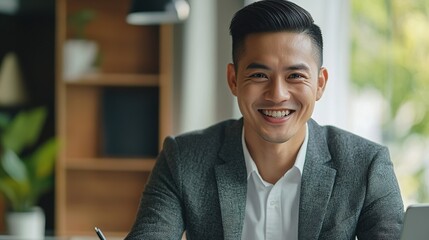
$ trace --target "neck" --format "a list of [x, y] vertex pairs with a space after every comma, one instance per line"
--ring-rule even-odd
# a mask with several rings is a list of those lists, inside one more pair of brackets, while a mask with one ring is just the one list
[[294, 137], [283, 143], [271, 143], [259, 138], [245, 138], [247, 147], [251, 156], [255, 163], [262, 178], [269, 183], [274, 184], [290, 169], [294, 166], [299, 150], [304, 140], [306, 132], [306, 127], [304, 126]]

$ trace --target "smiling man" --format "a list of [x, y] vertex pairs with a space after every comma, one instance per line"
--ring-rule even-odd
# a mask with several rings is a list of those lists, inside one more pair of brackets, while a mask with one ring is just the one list
[[230, 28], [233, 44], [233, 62], [227, 66], [227, 81], [231, 92], [236, 98], [243, 117], [238, 120], [228, 120], [203, 130], [167, 138], [143, 194], [136, 219], [127, 239], [179, 239], [184, 231], [189, 239], [273, 239], [300, 240], [322, 239], [331, 240], [340, 239], [393, 240], [399, 238], [403, 217], [403, 205], [399, 189], [387, 148], [332, 126], [319, 126], [311, 117], [316, 103], [322, 96], [328, 81], [328, 71], [323, 66], [323, 45], [321, 32], [309, 13], [292, 2], [281, 0], [262, 0], [249, 5], [238, 11], [232, 20]]

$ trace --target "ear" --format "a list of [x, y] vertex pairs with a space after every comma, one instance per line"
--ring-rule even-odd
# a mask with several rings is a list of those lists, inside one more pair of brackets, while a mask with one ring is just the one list
[[234, 64], [231, 63], [227, 65], [227, 77], [228, 85], [232, 94], [235, 96], [237, 96], [237, 84], [236, 73]]
[[321, 98], [324, 92], [328, 79], [328, 72], [326, 68], [325, 67], [321, 67], [319, 73], [317, 87], [316, 100], [322, 99]]

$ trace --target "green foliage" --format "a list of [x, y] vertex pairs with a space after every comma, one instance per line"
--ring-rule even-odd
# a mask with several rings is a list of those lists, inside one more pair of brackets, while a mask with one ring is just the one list
[[90, 22], [94, 19], [96, 15], [94, 11], [90, 9], [82, 9], [75, 12], [68, 17], [68, 23], [71, 28], [73, 34], [75, 38], [82, 39], [86, 38], [85, 37], [85, 29]]
[[[351, 77], [353, 86], [357, 89], [373, 88], [377, 89], [388, 103], [385, 116], [383, 120], [384, 142], [391, 143], [395, 146], [400, 146], [411, 137], [416, 136], [429, 137], [429, 98], [427, 94], [429, 90], [429, 30], [429, 0], [387, 0], [383, 1], [361, 0], [352, 0], [352, 14], [351, 27], [352, 31], [351, 58]], [[415, 174], [415, 179], [419, 179], [422, 189], [419, 194], [419, 201], [429, 201], [429, 194], [423, 192], [428, 191], [423, 178], [425, 171], [419, 169]]]
[[43, 107], [21, 112], [11, 119], [4, 115], [0, 115], [0, 191], [4, 196], [8, 202], [11, 211], [28, 211], [36, 205], [41, 195], [53, 187], [54, 179], [54, 166], [57, 149], [57, 144], [56, 139], [52, 138], [43, 143], [30, 153], [23, 156], [24, 151], [34, 146], [39, 137], [47, 115], [47, 110]]
[[[429, 41], [429, 4], [422, 0], [403, 1], [399, 0], [378, 1], [364, 0], [353, 0], [352, 5], [353, 12], [352, 31], [352, 56], [351, 73], [352, 81], [356, 87], [361, 88], [370, 86], [378, 89], [391, 104], [390, 108], [391, 116], [386, 116], [385, 122], [396, 117], [400, 108], [409, 101], [429, 106], [429, 99], [425, 96], [429, 87], [427, 79], [429, 75]], [[418, 125], [423, 123], [413, 122]]]

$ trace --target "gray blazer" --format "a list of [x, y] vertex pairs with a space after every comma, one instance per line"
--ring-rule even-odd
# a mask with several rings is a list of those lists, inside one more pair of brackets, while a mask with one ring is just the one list
[[[135, 222], [126, 239], [179, 239], [186, 229], [187, 239], [223, 239], [240, 240], [245, 212], [247, 184], [245, 163], [243, 155], [241, 139], [243, 119], [225, 121], [204, 130], [167, 138], [143, 194]], [[391, 240], [399, 239], [404, 211], [399, 189], [387, 148], [331, 126], [320, 127], [314, 120], [309, 120], [309, 138], [305, 165], [303, 169], [299, 213], [299, 226], [298, 235], [300, 240], [326, 239], [331, 240], [363, 239], [372, 240], [382, 239]]]

